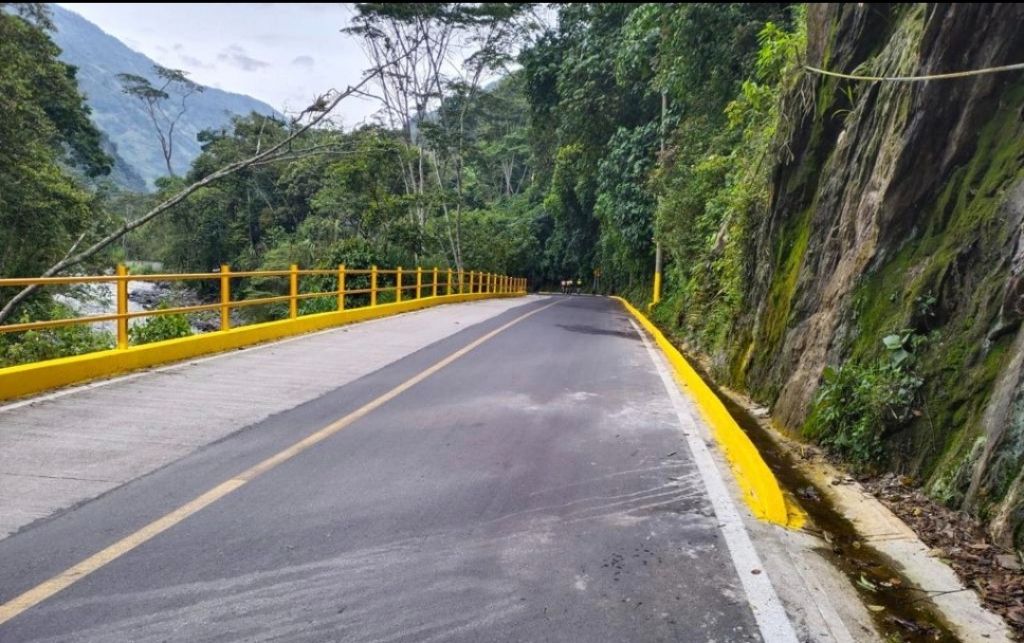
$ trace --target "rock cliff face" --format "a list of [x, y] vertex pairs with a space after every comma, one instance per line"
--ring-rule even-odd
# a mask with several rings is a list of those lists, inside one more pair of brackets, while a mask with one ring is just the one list
[[[986, 519], [994, 536], [1004, 543], [1024, 544], [1024, 391], [1024, 239], [1024, 71], [960, 79], [910, 83], [860, 82], [810, 75], [787, 104], [794, 127], [787, 143], [791, 158], [775, 167], [771, 210], [758, 235], [748, 317], [739, 323], [741, 341], [717, 361], [727, 363], [733, 380], [773, 406], [775, 418], [793, 432], [802, 427], [826, 366], [881, 357], [883, 336], [906, 328], [927, 339], [918, 351], [919, 375], [924, 378], [919, 415], [909, 426], [887, 437], [889, 467], [922, 478], [930, 492], [952, 505], [968, 508]], [[893, 76], [916, 76], [1024, 62], [1024, 6], [1011, 4], [878, 5], [849, 3], [808, 6], [808, 64], [845, 73]]]

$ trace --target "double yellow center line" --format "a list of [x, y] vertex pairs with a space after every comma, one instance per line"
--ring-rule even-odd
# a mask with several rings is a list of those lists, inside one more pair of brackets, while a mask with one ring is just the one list
[[287, 461], [335, 434], [398, 396], [512, 326], [558, 303], [554, 302], [523, 314], [472, 342], [366, 404], [237, 475], [219, 484], [184, 504], [111, 545], [5, 603], [0, 606], [0, 625], [3, 624], [148, 541], [275, 467]]

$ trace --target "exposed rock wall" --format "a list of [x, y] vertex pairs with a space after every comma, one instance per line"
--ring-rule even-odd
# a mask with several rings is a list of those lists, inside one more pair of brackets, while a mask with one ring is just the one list
[[[795, 126], [787, 146], [793, 158], [774, 169], [772, 207], [757, 236], [756, 262], [749, 299], [752, 311], [736, 335], [746, 338], [726, 356], [734, 379], [774, 407], [774, 417], [794, 432], [803, 425], [826, 365], [880, 356], [882, 336], [906, 327], [929, 338], [918, 359], [924, 384], [922, 412], [909, 428], [889, 437], [892, 469], [921, 476], [932, 493], [954, 506], [964, 506], [989, 519], [993, 534], [1009, 543], [1024, 518], [1024, 341], [1019, 328], [1024, 309], [1024, 71], [962, 79], [909, 83], [863, 83], [809, 75], [789, 104]], [[912, 76], [1024, 62], [1024, 6], [1012, 4], [879, 5], [850, 3], [808, 6], [808, 64], [847, 73]]]

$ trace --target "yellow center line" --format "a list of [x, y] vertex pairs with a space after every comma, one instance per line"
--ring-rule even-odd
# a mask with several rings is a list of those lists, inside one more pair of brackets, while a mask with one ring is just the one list
[[479, 338], [373, 400], [228, 480], [223, 482], [111, 545], [5, 603], [0, 606], [0, 626], [10, 620], [141, 545], [263, 474], [335, 434], [429, 377], [507, 329], [531, 316], [560, 303], [554, 302], [522, 315]]

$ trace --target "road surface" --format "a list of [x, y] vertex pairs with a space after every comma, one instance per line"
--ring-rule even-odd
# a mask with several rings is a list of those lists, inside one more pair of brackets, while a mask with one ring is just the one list
[[617, 302], [595, 297], [555, 297], [526, 303], [444, 338], [357, 380], [247, 427], [132, 482], [0, 540], [0, 641], [708, 641], [754, 641], [763, 639], [740, 575], [761, 570], [737, 569], [679, 418], [651, 352]]

